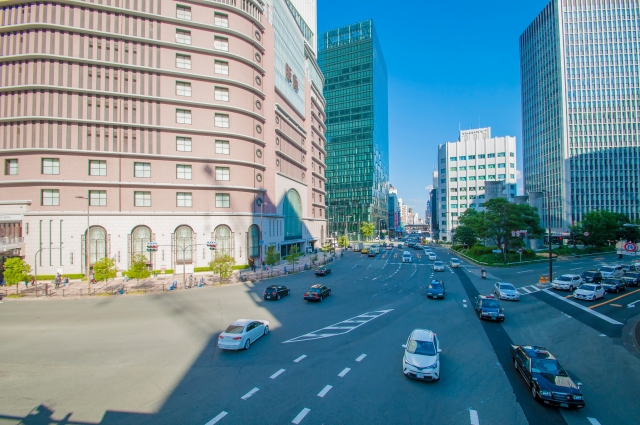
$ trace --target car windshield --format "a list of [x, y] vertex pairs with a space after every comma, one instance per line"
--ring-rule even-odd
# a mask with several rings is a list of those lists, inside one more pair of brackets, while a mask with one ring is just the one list
[[580, 288], [581, 290], [586, 291], [595, 291], [595, 287], [592, 285], [581, 285]]
[[612, 267], [602, 267], [600, 270], [603, 272], [614, 272], [614, 268]]
[[534, 373], [550, 374], [557, 376], [567, 376], [567, 373], [557, 361], [552, 359], [532, 359], [531, 370]]
[[596, 276], [596, 272], [584, 272], [583, 275], [585, 277], [594, 277]]
[[637, 273], [626, 273], [625, 276], [626, 277], [636, 278], [636, 280], [639, 276], [639, 274]]
[[508, 284], [500, 284], [500, 289], [507, 290], [515, 290], [515, 287], [513, 285], [506, 283]]
[[436, 261], [434, 264], [437, 266], [441, 266], [443, 263], [440, 261]]
[[307, 291], [310, 292], [312, 292], [317, 293], [315, 292], [320, 292], [320, 288], [311, 288]]
[[430, 356], [435, 356], [436, 352], [433, 342], [413, 340], [411, 340], [407, 346], [407, 351], [411, 354], [423, 355]]
[[429, 287], [431, 289], [441, 289], [444, 287], [439, 283], [431, 283]]
[[240, 334], [243, 332], [244, 326], [245, 325], [241, 325], [231, 324], [224, 332], [224, 333], [235, 334]]
[[488, 299], [484, 299], [482, 302], [482, 307], [494, 308], [498, 308], [499, 306], [498, 302], [495, 300]]
[[569, 276], [566, 276], [565, 275], [561, 276], [558, 280], [563, 281], [570, 281], [573, 279]]

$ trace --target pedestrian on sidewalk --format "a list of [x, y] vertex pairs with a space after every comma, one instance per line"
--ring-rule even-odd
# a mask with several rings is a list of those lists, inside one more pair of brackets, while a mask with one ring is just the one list
[[32, 276], [31, 285], [31, 286], [35, 286], [35, 276]]
[[1, 278], [3, 279], [0, 282], [0, 287], [4, 287], [6, 283], [6, 282], [5, 278]]
[[69, 281], [69, 280], [68, 276], [65, 276], [64, 283], [65, 288], [67, 285], [68, 287]]

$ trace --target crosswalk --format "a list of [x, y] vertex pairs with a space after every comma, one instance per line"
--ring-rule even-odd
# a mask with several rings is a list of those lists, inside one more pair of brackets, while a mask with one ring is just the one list
[[537, 292], [539, 292], [542, 290], [536, 285], [530, 285], [524, 287], [516, 288], [519, 293], [521, 296], [526, 295]]

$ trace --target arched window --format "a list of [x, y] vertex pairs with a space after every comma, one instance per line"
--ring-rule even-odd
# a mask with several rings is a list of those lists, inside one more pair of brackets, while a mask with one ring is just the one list
[[260, 234], [259, 227], [255, 224], [250, 227], [248, 233], [248, 252], [249, 258], [256, 258], [260, 256], [260, 245], [259, 247]]
[[176, 258], [178, 264], [191, 263], [193, 260], [193, 230], [189, 226], [183, 225], [177, 228], [175, 232], [176, 250]]
[[132, 233], [131, 244], [131, 250], [132, 258], [134, 258], [138, 255], [144, 255], [149, 263], [150, 259], [150, 253], [146, 251], [147, 243], [151, 241], [152, 233], [150, 228], [146, 226], [143, 225], [135, 227]]
[[301, 202], [299, 194], [294, 189], [290, 189], [287, 193], [284, 199], [283, 209], [285, 233], [284, 238], [285, 240], [300, 239], [302, 238], [302, 221], [301, 223], [302, 209]]
[[225, 225], [220, 225], [215, 230], [216, 254], [233, 256], [232, 249], [231, 229]]
[[107, 234], [106, 230], [102, 227], [96, 226], [92, 226], [89, 230], [88, 247], [89, 257], [89, 261], [90, 265], [92, 265], [99, 260], [105, 258], [107, 255]]

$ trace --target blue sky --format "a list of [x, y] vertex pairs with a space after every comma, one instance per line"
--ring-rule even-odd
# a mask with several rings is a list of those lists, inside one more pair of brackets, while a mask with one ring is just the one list
[[426, 187], [432, 183], [431, 173], [437, 161], [437, 148], [439, 144], [457, 140], [459, 127], [463, 129], [491, 126], [493, 136], [516, 136], [518, 143], [519, 168], [522, 164], [521, 143], [522, 138], [519, 63], [519, 36], [550, 0], [467, 0], [396, 2], [373, 0], [318, 0], [318, 31], [321, 32], [369, 18], [373, 19], [388, 68], [389, 111], [390, 182], [398, 189], [400, 197], [423, 218], [428, 197]]

